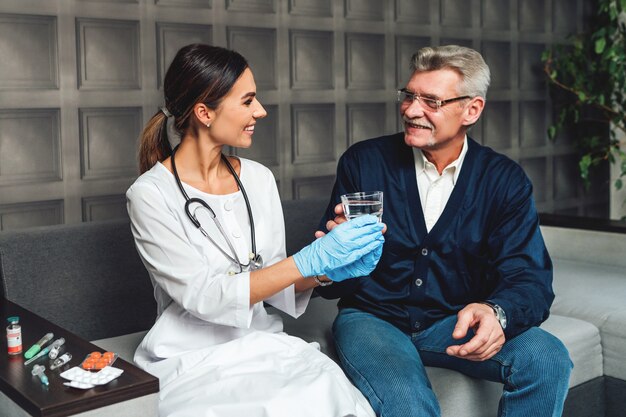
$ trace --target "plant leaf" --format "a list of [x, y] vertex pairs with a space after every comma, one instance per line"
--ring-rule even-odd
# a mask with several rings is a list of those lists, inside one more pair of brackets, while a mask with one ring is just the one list
[[592, 160], [591, 155], [587, 154], [583, 155], [579, 162], [580, 173], [583, 180], [587, 180], [589, 175], [589, 168], [592, 162]]
[[556, 135], [556, 128], [554, 125], [550, 125], [547, 132], [550, 140], [554, 140], [554, 139]]
[[602, 37], [598, 39], [597, 39], [595, 43], [595, 51], [597, 54], [601, 54], [604, 52], [606, 45], [606, 38]]

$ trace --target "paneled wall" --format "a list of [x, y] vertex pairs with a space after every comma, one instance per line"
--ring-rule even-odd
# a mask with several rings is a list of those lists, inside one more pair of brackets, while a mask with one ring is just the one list
[[599, 186], [595, 194], [584, 195], [575, 179], [578, 170], [572, 148], [564, 141], [548, 142], [545, 132], [550, 116], [546, 86], [541, 72], [540, 55], [545, 46], [564, 37], [568, 33], [581, 28], [587, 0], [107, 0], [1, 0], [0, 9], [0, 229], [107, 219], [126, 216], [124, 192], [137, 176], [136, 151], [138, 132], [162, 103], [162, 79], [170, 61], [180, 46], [196, 41], [234, 48], [248, 58], [255, 75], [260, 97], [269, 114], [256, 129], [253, 148], [228, 151], [260, 161], [273, 170], [283, 199], [328, 195], [339, 155], [353, 142], [400, 130], [395, 90], [407, 83], [409, 58], [420, 46], [456, 43], [480, 49], [492, 69], [493, 79], [485, 115], [470, 135], [520, 162], [534, 182], [536, 200], [541, 211], [589, 215], [606, 210], [607, 198]]

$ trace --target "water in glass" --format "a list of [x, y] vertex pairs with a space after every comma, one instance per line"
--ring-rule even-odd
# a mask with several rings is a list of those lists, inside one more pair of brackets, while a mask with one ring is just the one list
[[377, 217], [379, 222], [381, 221], [383, 210], [383, 205], [381, 201], [371, 200], [350, 200], [343, 204], [345, 216], [349, 220], [362, 215], [371, 214]]

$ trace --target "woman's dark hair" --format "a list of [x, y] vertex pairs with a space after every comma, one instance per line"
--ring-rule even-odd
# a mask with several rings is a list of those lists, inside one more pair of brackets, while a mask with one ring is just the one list
[[[192, 44], [184, 47], [179, 50], [170, 65], [165, 76], [164, 85], [165, 107], [174, 118], [174, 125], [178, 133], [182, 135], [189, 127], [194, 105], [202, 102], [212, 109], [216, 109], [225, 95], [229, 92], [234, 84], [248, 66], [246, 59], [237, 52], [219, 47], [202, 44]], [[140, 138], [139, 151], [139, 166], [141, 174], [146, 171], [159, 161], [163, 161], [171, 155], [172, 150], [167, 135], [167, 117], [161, 109], [150, 120], [145, 127]]]

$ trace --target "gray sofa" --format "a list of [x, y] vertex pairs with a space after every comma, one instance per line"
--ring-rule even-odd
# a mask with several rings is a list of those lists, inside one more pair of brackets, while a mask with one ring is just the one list
[[[135, 348], [153, 322], [156, 309], [149, 278], [135, 250], [128, 221], [110, 221], [36, 228], [0, 233], [0, 275], [2, 295], [105, 349], [112, 350], [131, 362]], [[550, 318], [541, 326], [562, 340], [568, 348], [575, 365], [564, 415], [568, 417], [599, 416], [616, 417], [626, 415], [626, 399], [621, 395], [626, 385], [626, 275], [623, 271], [626, 266], [626, 239], [620, 234], [542, 226], [542, 231], [555, 265], [555, 291], [557, 295]], [[449, 370], [430, 368], [428, 372], [441, 404], [443, 417], [488, 417], [496, 415], [498, 402], [502, 388], [500, 384], [473, 379]], [[330, 328], [336, 312], [336, 301], [313, 298], [306, 313], [298, 321], [284, 316], [285, 331], [309, 341], [318, 341], [325, 352], [334, 358]], [[290, 254], [310, 242], [326, 202], [317, 200], [283, 201], [287, 235], [287, 249]]]

